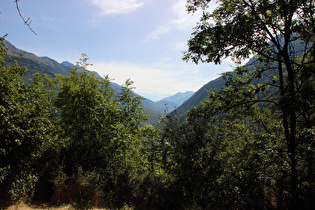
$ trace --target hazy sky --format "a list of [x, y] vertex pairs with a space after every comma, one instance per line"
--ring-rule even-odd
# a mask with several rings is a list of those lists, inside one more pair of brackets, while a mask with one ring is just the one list
[[227, 61], [221, 65], [207, 64], [197, 65], [182, 61], [183, 51], [187, 50], [186, 44], [199, 18], [198, 15], [187, 14], [185, 6], [187, 0], [20, 0], [20, 9], [25, 18], [30, 17], [32, 29], [38, 34], [35, 35], [25, 26], [18, 14], [13, 0], [0, 0], [0, 36], [8, 34], [7, 40], [20, 49], [34, 53], [39, 56], [47, 56], [60, 62], [67, 61], [74, 63], [78, 61], [82, 53], [87, 54], [93, 66], [89, 69], [96, 71], [101, 75], [108, 75], [115, 82], [121, 85], [128, 78], [134, 81], [135, 92], [145, 97], [155, 101], [178, 92], [196, 91], [206, 83], [218, 77], [220, 73], [232, 70], [233, 63]]

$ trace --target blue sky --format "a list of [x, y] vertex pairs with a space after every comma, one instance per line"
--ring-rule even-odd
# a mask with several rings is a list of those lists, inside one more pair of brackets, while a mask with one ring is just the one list
[[192, 63], [182, 61], [183, 51], [187, 50], [186, 44], [199, 18], [198, 14], [192, 15], [186, 12], [186, 0], [20, 0], [19, 3], [22, 14], [26, 18], [30, 17], [32, 29], [38, 34], [35, 35], [25, 26], [18, 14], [13, 0], [0, 0], [0, 36], [8, 34], [7, 40], [18, 48], [31, 52], [39, 56], [47, 56], [60, 62], [67, 61], [74, 63], [78, 61], [82, 53], [88, 54], [89, 62], [94, 65], [89, 69], [96, 71], [101, 75], [108, 75], [115, 82], [121, 85], [128, 78], [134, 81], [135, 92], [154, 101], [161, 99], [179, 92], [196, 91], [209, 81], [219, 77], [220, 73], [232, 70], [233, 63], [228, 60], [221, 65], [207, 64], [196, 65]]

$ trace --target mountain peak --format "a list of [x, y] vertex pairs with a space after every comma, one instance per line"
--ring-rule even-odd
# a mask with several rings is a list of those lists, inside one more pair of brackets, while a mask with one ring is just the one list
[[71, 67], [75, 66], [75, 65], [67, 61], [64, 61], [61, 63], [60, 64], [66, 67]]
[[164, 104], [168, 104], [169, 105], [178, 107], [179, 106], [191, 97], [194, 93], [193, 91], [187, 91], [185, 92], [179, 92], [174, 95], [167, 97], [163, 99], [156, 103]]

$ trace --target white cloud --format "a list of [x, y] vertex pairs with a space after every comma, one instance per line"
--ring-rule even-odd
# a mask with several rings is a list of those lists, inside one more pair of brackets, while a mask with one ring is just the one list
[[146, 40], [153, 39], [158, 39], [163, 35], [167, 34], [174, 30], [178, 30], [183, 31], [192, 29], [192, 28], [200, 18], [200, 13], [197, 13], [193, 15], [187, 13], [186, 9], [186, 5], [187, 1], [185, 0], [178, 0], [173, 6], [170, 10], [170, 12], [174, 17], [167, 22], [160, 25], [156, 27], [157, 28], [148, 35]]
[[86, 0], [101, 9], [101, 14], [102, 16], [112, 14], [123, 14], [131, 12], [141, 7], [144, 3], [143, 1], [139, 0]]
[[46, 22], [50, 22], [51, 23], [56, 21], [56, 18], [54, 17], [42, 16], [42, 18], [40, 18]]
[[[170, 10], [170, 13], [174, 16], [169, 21], [162, 24], [156, 27], [156, 29], [150, 33], [147, 37], [146, 41], [152, 39], [158, 39], [163, 35], [167, 34], [175, 30], [184, 31], [192, 30], [193, 27], [196, 26], [196, 23], [199, 22], [200, 18], [202, 15], [202, 10], [198, 10], [198, 11], [192, 14], [188, 14], [187, 9], [186, 11], [187, 0], [177, 0], [177, 1]], [[210, 1], [208, 11], [213, 11], [215, 7], [216, 8], [218, 4], [214, 1]]]
[[187, 50], [187, 40], [183, 41], [180, 41], [172, 43], [171, 48], [174, 50], [179, 51], [183, 51]]

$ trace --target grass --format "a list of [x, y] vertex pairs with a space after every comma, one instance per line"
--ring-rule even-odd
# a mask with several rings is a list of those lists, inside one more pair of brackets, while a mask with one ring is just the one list
[[[13, 210], [39, 210], [43, 209], [56, 210], [73, 210], [78, 209], [74, 207], [71, 204], [59, 206], [50, 206], [45, 204], [37, 205], [29, 205], [22, 201], [18, 201], [18, 202], [6, 208], [1, 208], [0, 206], [0, 209]], [[126, 206], [119, 210], [132, 210], [133, 208]], [[88, 209], [99, 210], [107, 210], [109, 209], [99, 208], [90, 208]]]

